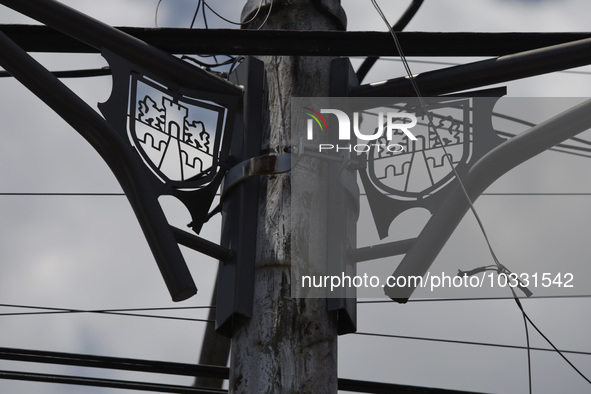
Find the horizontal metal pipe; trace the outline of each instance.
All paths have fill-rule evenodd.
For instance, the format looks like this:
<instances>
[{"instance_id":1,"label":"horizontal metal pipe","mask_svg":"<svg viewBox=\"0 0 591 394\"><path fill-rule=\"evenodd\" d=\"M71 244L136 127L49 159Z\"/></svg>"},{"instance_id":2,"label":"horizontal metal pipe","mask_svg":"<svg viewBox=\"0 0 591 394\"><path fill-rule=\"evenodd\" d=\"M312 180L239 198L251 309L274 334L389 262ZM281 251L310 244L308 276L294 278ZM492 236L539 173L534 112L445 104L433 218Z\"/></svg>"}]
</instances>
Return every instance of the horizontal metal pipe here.
<instances>
[{"instance_id":1,"label":"horizontal metal pipe","mask_svg":"<svg viewBox=\"0 0 591 394\"><path fill-rule=\"evenodd\" d=\"M0 3L27 16L39 21L76 39L100 51L106 48L119 55L138 64L157 75L164 76L184 87L231 95L241 95L241 89L225 80L189 64L173 56L134 37L62 4L53 0L0 0Z\"/></svg>"},{"instance_id":2,"label":"horizontal metal pipe","mask_svg":"<svg viewBox=\"0 0 591 394\"><path fill-rule=\"evenodd\" d=\"M422 96L433 96L520 79L591 64L591 38L561 44L467 64L419 74L414 77ZM408 97L416 94L408 77L402 77L378 83L368 84L352 88L350 95L356 97Z\"/></svg>"},{"instance_id":3,"label":"horizontal metal pipe","mask_svg":"<svg viewBox=\"0 0 591 394\"><path fill-rule=\"evenodd\" d=\"M202 29L122 27L116 29L167 52L178 54L263 55L340 56L399 56L389 32L359 31L300 31L278 30ZM473 32L398 32L397 35L407 56L460 56L464 57L479 56L485 57L500 56L587 38L591 38L591 32L521 32L499 33ZM30 52L89 53L99 52L95 47L85 44L47 26L29 25L0 25L0 29L26 50Z\"/></svg>"}]
</instances>

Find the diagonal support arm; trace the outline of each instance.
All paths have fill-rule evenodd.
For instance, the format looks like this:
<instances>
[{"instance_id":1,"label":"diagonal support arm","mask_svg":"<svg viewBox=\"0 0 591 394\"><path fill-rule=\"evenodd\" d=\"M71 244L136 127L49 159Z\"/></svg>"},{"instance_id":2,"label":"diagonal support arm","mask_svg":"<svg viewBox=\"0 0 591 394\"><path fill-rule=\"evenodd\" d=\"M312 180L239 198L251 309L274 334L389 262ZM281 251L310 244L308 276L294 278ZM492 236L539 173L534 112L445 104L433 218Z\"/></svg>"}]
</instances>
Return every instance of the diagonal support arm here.
<instances>
[{"instance_id":1,"label":"diagonal support arm","mask_svg":"<svg viewBox=\"0 0 591 394\"><path fill-rule=\"evenodd\" d=\"M567 139L586 130L591 128L591 99L580 104L528 130L498 146L480 159L468 172L462 180L471 201L475 201L489 186L501 176L513 168L538 154ZM393 276L424 276L447 241L470 207L469 203L459 184L435 214L431 218L418 237L393 274ZM385 294L397 302L405 303L414 291L416 287L385 287Z\"/></svg>"}]
</instances>

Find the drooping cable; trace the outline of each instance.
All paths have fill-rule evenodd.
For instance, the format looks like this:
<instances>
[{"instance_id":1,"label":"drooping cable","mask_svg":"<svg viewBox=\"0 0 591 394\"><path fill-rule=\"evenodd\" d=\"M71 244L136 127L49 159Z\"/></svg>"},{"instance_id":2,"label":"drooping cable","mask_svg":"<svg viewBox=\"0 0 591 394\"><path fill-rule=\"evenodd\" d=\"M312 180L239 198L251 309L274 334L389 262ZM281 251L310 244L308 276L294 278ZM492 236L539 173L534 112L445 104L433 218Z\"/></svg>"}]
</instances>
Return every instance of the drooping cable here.
<instances>
[{"instance_id":1,"label":"drooping cable","mask_svg":"<svg viewBox=\"0 0 591 394\"><path fill-rule=\"evenodd\" d=\"M158 27L158 16L159 8L161 4L162 0L158 0L155 10L154 19L154 24L157 29Z\"/></svg>"},{"instance_id":2,"label":"drooping cable","mask_svg":"<svg viewBox=\"0 0 591 394\"><path fill-rule=\"evenodd\" d=\"M201 1L203 0L198 0L197 6L192 18L189 29L191 29L194 27L199 11L201 7Z\"/></svg>"},{"instance_id":3,"label":"drooping cable","mask_svg":"<svg viewBox=\"0 0 591 394\"><path fill-rule=\"evenodd\" d=\"M439 134L433 124L432 114L428 111L419 88L416 82L416 79L411 70L396 34L390 25L386 17L379 6L376 0L371 0L373 5L388 28L392 37L414 91L420 103L422 109L428 120L428 128L432 130L442 148L456 180L457 180L462 192L466 199L486 242L490 253L496 265L500 267L505 268L498 259L490 241L488 235L467 191L451 159Z\"/></svg>"},{"instance_id":4,"label":"drooping cable","mask_svg":"<svg viewBox=\"0 0 591 394\"><path fill-rule=\"evenodd\" d=\"M398 31L402 31L414 17L418 11L424 0L413 0L412 2L406 10L393 27L393 30ZM370 70L375 64L379 58L378 56L370 56L365 59L356 72L357 78L360 84L367 75Z\"/></svg>"},{"instance_id":5,"label":"drooping cable","mask_svg":"<svg viewBox=\"0 0 591 394\"><path fill-rule=\"evenodd\" d=\"M209 28L205 11L208 9L218 17L229 23L242 26L246 25L254 21L259 14L264 5L266 0L261 0L257 9L253 16L244 22L234 22L224 17L216 11L204 0L199 0L190 25L190 29L194 27L198 15L201 10L204 25L207 30ZM187 60L209 71L215 68L231 65L229 71L219 73L221 77L228 78L231 73L238 64L246 58L243 56L233 56L229 55L227 60L221 62L217 60L217 55L212 55L216 63L209 63L188 55L182 55L181 60ZM256 30L260 30L266 23L272 11L273 5L273 1L269 5L267 14ZM211 55L201 55L201 57L206 57Z\"/></svg>"},{"instance_id":6,"label":"drooping cable","mask_svg":"<svg viewBox=\"0 0 591 394\"><path fill-rule=\"evenodd\" d=\"M207 8L219 18L223 20L228 23L235 25L242 26L246 25L254 21L262 8L264 4L265 0L261 0L259 5L255 13L249 20L242 22L238 22L232 21L226 18L217 12L204 0L203 1L203 2ZM271 1L271 5L272 7L272 3Z\"/></svg>"},{"instance_id":7,"label":"drooping cable","mask_svg":"<svg viewBox=\"0 0 591 394\"><path fill-rule=\"evenodd\" d=\"M520 298L515 297L515 301L517 305L521 311L524 317L532 326L557 353L563 358L565 362L569 364L573 370L577 372L580 376L590 384L591 384L591 380L587 377L563 354L564 352L558 349L553 343L537 326L531 319L525 311L519 299Z\"/></svg>"}]
</instances>

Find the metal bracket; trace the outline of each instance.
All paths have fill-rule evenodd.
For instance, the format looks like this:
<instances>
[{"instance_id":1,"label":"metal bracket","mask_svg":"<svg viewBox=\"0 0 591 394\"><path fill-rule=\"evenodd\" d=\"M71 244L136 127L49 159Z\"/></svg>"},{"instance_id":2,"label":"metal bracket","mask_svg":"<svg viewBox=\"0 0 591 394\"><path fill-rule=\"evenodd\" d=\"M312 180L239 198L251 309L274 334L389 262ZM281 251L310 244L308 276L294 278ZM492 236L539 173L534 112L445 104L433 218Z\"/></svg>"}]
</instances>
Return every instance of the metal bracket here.
<instances>
[{"instance_id":1,"label":"metal bracket","mask_svg":"<svg viewBox=\"0 0 591 394\"><path fill-rule=\"evenodd\" d=\"M257 176L279 174L288 172L291 170L292 166L291 154L282 154L280 155L267 155L255 157L244 161L231 168L226 175L223 189L222 196L226 193L233 187L247 179Z\"/></svg>"}]
</instances>

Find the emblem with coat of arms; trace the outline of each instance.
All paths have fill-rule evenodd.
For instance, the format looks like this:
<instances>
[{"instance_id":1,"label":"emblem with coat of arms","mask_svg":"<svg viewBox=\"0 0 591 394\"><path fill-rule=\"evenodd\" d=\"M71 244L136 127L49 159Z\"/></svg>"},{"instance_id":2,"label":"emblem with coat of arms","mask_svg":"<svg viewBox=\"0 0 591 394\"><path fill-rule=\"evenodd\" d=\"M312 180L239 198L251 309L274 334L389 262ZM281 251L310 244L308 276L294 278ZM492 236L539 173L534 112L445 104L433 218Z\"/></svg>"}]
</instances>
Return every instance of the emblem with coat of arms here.
<instances>
[{"instance_id":1,"label":"emblem with coat of arms","mask_svg":"<svg viewBox=\"0 0 591 394\"><path fill-rule=\"evenodd\" d=\"M416 99L400 99L406 101L395 106L395 108L415 115L418 121L412 132L417 139L413 141L400 131L394 131L390 142L384 136L366 153L367 165L365 170L360 171L360 176L379 235L382 239L388 236L390 226L396 217L406 210L417 207L424 208L433 213L441 204L453 186L456 173L460 176L466 173L474 162L503 141L494 131L492 124L492 110L499 97L473 97L459 98L425 98L425 107ZM379 147L389 144L395 144L404 148L392 153Z\"/></svg>"},{"instance_id":2,"label":"emblem with coat of arms","mask_svg":"<svg viewBox=\"0 0 591 394\"><path fill-rule=\"evenodd\" d=\"M134 144L142 156L144 160L159 177L175 182L194 181L201 184L210 180L215 173L214 169L217 165L220 135L217 131L222 129L226 109L211 103L185 97L171 97L158 84L139 76L133 76L132 81L132 93L130 97L130 106L129 127Z\"/></svg>"}]
</instances>

